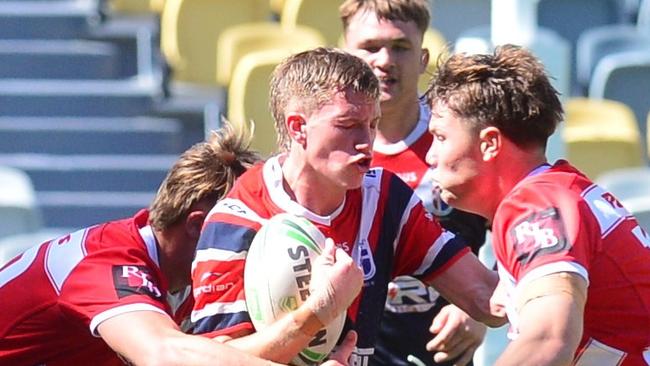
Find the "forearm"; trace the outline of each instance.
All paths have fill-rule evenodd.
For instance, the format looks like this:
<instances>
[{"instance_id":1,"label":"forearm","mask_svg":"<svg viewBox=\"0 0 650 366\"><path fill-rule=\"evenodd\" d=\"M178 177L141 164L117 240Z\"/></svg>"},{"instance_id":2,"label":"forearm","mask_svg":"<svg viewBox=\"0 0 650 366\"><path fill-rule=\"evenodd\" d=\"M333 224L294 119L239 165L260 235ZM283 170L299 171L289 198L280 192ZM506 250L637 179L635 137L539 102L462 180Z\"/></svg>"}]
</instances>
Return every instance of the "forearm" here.
<instances>
[{"instance_id":1,"label":"forearm","mask_svg":"<svg viewBox=\"0 0 650 366\"><path fill-rule=\"evenodd\" d=\"M256 357L242 350L238 350L232 347L220 343L211 339L199 336L189 336L181 334L176 334L167 337L157 356L153 356L151 362L147 361L147 364L158 365L175 365L198 366L204 365L253 366L265 366L282 365L271 361Z\"/></svg>"},{"instance_id":2,"label":"forearm","mask_svg":"<svg viewBox=\"0 0 650 366\"><path fill-rule=\"evenodd\" d=\"M428 284L435 288L439 293L449 301L460 308L467 313L473 318L492 327L498 327L506 323L507 320L504 315L493 311L490 305L490 298L498 282L498 275L484 267L473 254L467 254L465 255L436 277L430 280Z\"/></svg>"},{"instance_id":3,"label":"forearm","mask_svg":"<svg viewBox=\"0 0 650 366\"><path fill-rule=\"evenodd\" d=\"M521 337L509 344L496 362L495 366L514 366L525 365L548 366L557 366L570 365L573 359L573 350L568 349L562 340L558 339L544 339L543 337L527 338Z\"/></svg>"},{"instance_id":4,"label":"forearm","mask_svg":"<svg viewBox=\"0 0 650 366\"><path fill-rule=\"evenodd\" d=\"M315 335L323 326L313 313L303 306L272 324L267 328L243 337L228 340L227 344L252 355L277 362L287 363L297 355L302 349L306 348Z\"/></svg>"}]
</instances>

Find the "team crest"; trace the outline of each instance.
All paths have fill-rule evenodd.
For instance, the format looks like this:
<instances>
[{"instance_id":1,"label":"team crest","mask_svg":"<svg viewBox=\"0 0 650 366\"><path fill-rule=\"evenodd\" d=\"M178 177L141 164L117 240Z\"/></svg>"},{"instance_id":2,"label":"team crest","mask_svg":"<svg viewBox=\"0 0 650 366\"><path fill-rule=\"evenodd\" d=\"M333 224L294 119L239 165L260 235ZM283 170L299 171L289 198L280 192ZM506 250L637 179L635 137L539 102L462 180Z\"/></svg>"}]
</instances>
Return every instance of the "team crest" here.
<instances>
[{"instance_id":1,"label":"team crest","mask_svg":"<svg viewBox=\"0 0 650 366\"><path fill-rule=\"evenodd\" d=\"M443 201L440 195L441 189L437 186L432 189L432 212L435 216L439 217L443 217L449 215L453 210L453 208Z\"/></svg>"},{"instance_id":2,"label":"team crest","mask_svg":"<svg viewBox=\"0 0 650 366\"><path fill-rule=\"evenodd\" d=\"M516 259L524 265L539 256L556 253L567 250L570 246L569 241L567 240L563 222L558 211L554 206L545 210L533 213L519 222L510 232L511 239L514 244Z\"/></svg>"},{"instance_id":3,"label":"team crest","mask_svg":"<svg viewBox=\"0 0 650 366\"><path fill-rule=\"evenodd\" d=\"M364 282L368 281L373 278L376 273L376 268L373 256L368 241L362 238L357 244L357 250L354 256L356 261L360 266L363 271L364 277Z\"/></svg>"}]
</instances>

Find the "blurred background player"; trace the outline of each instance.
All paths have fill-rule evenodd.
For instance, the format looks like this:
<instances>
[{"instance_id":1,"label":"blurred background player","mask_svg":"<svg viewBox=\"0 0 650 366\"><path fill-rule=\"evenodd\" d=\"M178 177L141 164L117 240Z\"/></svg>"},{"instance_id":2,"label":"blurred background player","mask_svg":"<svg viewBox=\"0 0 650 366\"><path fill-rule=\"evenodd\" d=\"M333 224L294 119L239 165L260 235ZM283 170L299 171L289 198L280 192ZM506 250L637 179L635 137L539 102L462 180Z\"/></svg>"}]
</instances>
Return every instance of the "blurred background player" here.
<instances>
[{"instance_id":1,"label":"blurred background player","mask_svg":"<svg viewBox=\"0 0 650 366\"><path fill-rule=\"evenodd\" d=\"M248 150L249 137L226 126L220 133L214 133L208 141L194 145L179 158L162 184L149 210L141 210L134 217L93 226L33 247L4 266L0 271L0 297L3 301L0 329L0 365L121 365L120 357L137 365L162 364L205 365L268 365L272 363L246 354L207 338L183 334L174 319L183 320L188 309L182 301L168 302L171 293L188 294L191 264L201 227L208 211L230 188L236 178L259 158L256 154ZM351 351L353 338L346 343L347 352ZM332 366L341 364L331 361Z\"/></svg>"},{"instance_id":2,"label":"blurred background player","mask_svg":"<svg viewBox=\"0 0 650 366\"><path fill-rule=\"evenodd\" d=\"M479 214L492 222L492 242L499 269L500 285L493 302L505 306L512 328L513 340L497 361L497 365L649 365L650 358L650 237L613 195L595 184L564 160L549 164L544 154L548 139L562 119L563 112L556 90L552 87L541 63L527 50L511 45L496 48L493 54L475 55L456 54L440 65L428 93L432 108L432 117L429 128L435 138L426 160L435 167L434 178L442 189L442 198L452 206Z\"/></svg>"},{"instance_id":3,"label":"blurred background player","mask_svg":"<svg viewBox=\"0 0 650 366\"><path fill-rule=\"evenodd\" d=\"M339 9L343 24L346 49L365 60L379 79L381 115L373 148L372 166L382 167L395 173L419 195L428 211L434 213L444 228L463 238L476 254L485 240L486 222L480 216L452 209L441 200L431 175L432 169L424 160L433 138L427 128L430 117L430 108L418 95L418 79L425 70L430 57L427 49L422 48L423 36L430 22L428 3L423 0L346 0ZM482 341L486 328L442 298L436 291L411 276L401 276L390 282L385 311L372 363L380 365L408 365L407 356L413 355L428 365L467 364ZM444 351L435 356L426 349L430 340L429 349ZM442 318L432 322L437 313ZM432 331L438 335L432 340Z\"/></svg>"},{"instance_id":4,"label":"blurred background player","mask_svg":"<svg viewBox=\"0 0 650 366\"><path fill-rule=\"evenodd\" d=\"M234 284L229 291L201 293L196 298L192 319L195 332L216 334L229 344L261 357L280 362L291 360L310 341L317 328L305 333L287 332L280 328L268 328L255 333L245 306L243 276L245 253L264 220L284 211L306 217L339 247L341 257L349 255L363 271L363 291L356 297L360 284L354 276L349 283L332 283L332 298L325 315L316 313L322 324L328 324L334 317L347 309L349 323L358 333L357 347L349 363L356 365L367 364L372 354L385 302L388 282L396 275L410 274L436 286L438 290L480 319L498 325L504 320L490 314L485 291L491 293L497 275L486 269L461 241L443 230L423 206L414 192L395 175L381 169L370 169L372 153L371 149L380 115L378 81L370 68L363 60L342 51L319 48L290 56L275 69L271 83L270 98L282 153L251 169L239 178L232 190L210 213L198 244L193 275L193 286L221 288L223 284Z\"/></svg>"}]
</instances>

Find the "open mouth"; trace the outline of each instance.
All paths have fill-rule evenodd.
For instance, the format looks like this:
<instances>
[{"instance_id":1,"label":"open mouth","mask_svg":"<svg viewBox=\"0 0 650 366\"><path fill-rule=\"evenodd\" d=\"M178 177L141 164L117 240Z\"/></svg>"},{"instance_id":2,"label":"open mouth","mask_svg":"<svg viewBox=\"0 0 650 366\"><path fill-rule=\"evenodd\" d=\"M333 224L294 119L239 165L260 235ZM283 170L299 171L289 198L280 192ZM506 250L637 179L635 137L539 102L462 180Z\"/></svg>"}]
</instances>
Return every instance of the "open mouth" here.
<instances>
[{"instance_id":1,"label":"open mouth","mask_svg":"<svg viewBox=\"0 0 650 366\"><path fill-rule=\"evenodd\" d=\"M370 169L371 163L371 159L370 157L366 157L358 160L356 163L361 169L366 171Z\"/></svg>"},{"instance_id":2,"label":"open mouth","mask_svg":"<svg viewBox=\"0 0 650 366\"><path fill-rule=\"evenodd\" d=\"M397 83L397 79L393 77L387 76L380 76L382 77L378 77L378 79L381 85L384 86L389 87Z\"/></svg>"}]
</instances>

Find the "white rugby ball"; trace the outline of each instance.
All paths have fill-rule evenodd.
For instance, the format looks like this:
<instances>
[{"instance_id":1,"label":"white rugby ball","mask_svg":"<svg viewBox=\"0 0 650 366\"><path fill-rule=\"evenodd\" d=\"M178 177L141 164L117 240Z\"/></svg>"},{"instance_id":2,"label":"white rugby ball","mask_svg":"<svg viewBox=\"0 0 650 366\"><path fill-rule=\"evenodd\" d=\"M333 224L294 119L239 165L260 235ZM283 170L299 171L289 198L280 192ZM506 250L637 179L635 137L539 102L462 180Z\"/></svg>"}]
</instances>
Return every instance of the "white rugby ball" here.
<instances>
[{"instance_id":1,"label":"white rugby ball","mask_svg":"<svg viewBox=\"0 0 650 366\"><path fill-rule=\"evenodd\" d=\"M301 305L309 295L309 284L311 276L311 264L321 252L325 242L323 234L307 219L289 214L283 213L273 217L264 224L253 239L246 258L244 273L244 286L247 308L253 324L256 330L261 330ZM318 332L307 348L303 349L292 361L292 365L316 365L322 362L335 345L342 331L346 314L342 314L329 325Z\"/></svg>"}]
</instances>

